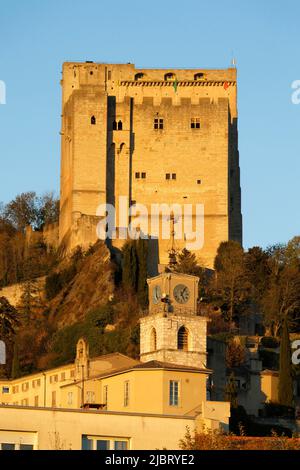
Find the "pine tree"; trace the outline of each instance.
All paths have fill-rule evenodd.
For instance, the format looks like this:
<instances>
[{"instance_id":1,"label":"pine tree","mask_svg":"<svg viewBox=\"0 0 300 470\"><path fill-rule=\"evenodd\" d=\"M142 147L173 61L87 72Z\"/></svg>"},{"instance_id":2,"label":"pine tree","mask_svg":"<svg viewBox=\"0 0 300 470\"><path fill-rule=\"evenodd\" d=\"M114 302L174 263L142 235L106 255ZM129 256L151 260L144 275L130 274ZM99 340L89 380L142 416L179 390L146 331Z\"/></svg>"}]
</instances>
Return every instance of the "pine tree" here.
<instances>
[{"instance_id":1,"label":"pine tree","mask_svg":"<svg viewBox=\"0 0 300 470\"><path fill-rule=\"evenodd\" d=\"M176 272L193 275L200 276L201 272L202 274L202 269L198 264L197 260L196 255L185 248L183 248L183 250L177 254L177 259Z\"/></svg>"},{"instance_id":2,"label":"pine tree","mask_svg":"<svg viewBox=\"0 0 300 470\"><path fill-rule=\"evenodd\" d=\"M27 279L23 285L22 294L18 306L18 310L25 325L29 325L32 320L37 320L39 316L45 308L44 302L42 298L41 289L36 279Z\"/></svg>"},{"instance_id":3,"label":"pine tree","mask_svg":"<svg viewBox=\"0 0 300 470\"><path fill-rule=\"evenodd\" d=\"M292 374L291 355L291 351L289 334L288 321L285 316L282 322L280 350L279 380L278 389L278 398L280 404L288 407L293 406L293 379Z\"/></svg>"}]
</instances>

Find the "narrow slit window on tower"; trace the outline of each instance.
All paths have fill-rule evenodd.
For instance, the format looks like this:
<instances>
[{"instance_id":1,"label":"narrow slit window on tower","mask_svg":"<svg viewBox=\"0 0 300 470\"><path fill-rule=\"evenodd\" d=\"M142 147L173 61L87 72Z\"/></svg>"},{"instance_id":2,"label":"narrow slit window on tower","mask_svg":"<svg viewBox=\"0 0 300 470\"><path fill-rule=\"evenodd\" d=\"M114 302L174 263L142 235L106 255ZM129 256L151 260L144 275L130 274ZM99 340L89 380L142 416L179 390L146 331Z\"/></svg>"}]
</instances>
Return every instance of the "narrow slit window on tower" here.
<instances>
[{"instance_id":1,"label":"narrow slit window on tower","mask_svg":"<svg viewBox=\"0 0 300 470\"><path fill-rule=\"evenodd\" d=\"M155 118L154 121L154 129L157 130L162 130L164 127L164 123L162 118Z\"/></svg>"},{"instance_id":2,"label":"narrow slit window on tower","mask_svg":"<svg viewBox=\"0 0 300 470\"><path fill-rule=\"evenodd\" d=\"M191 129L200 129L200 118L191 118Z\"/></svg>"},{"instance_id":3,"label":"narrow slit window on tower","mask_svg":"<svg viewBox=\"0 0 300 470\"><path fill-rule=\"evenodd\" d=\"M155 328L152 328L150 340L150 349L151 351L155 351L157 348L157 336Z\"/></svg>"},{"instance_id":4,"label":"narrow slit window on tower","mask_svg":"<svg viewBox=\"0 0 300 470\"><path fill-rule=\"evenodd\" d=\"M180 350L184 350L187 351L188 349L188 333L187 329L183 326L181 326L178 331L178 342L177 342L179 351Z\"/></svg>"},{"instance_id":5,"label":"narrow slit window on tower","mask_svg":"<svg viewBox=\"0 0 300 470\"><path fill-rule=\"evenodd\" d=\"M118 130L122 130L122 122L120 119L118 122Z\"/></svg>"},{"instance_id":6,"label":"narrow slit window on tower","mask_svg":"<svg viewBox=\"0 0 300 470\"><path fill-rule=\"evenodd\" d=\"M94 115L91 117L91 125L95 125L96 123L96 119Z\"/></svg>"},{"instance_id":7,"label":"narrow slit window on tower","mask_svg":"<svg viewBox=\"0 0 300 470\"><path fill-rule=\"evenodd\" d=\"M114 119L113 123L112 128L113 126L113 130L117 130L117 123Z\"/></svg>"}]
</instances>

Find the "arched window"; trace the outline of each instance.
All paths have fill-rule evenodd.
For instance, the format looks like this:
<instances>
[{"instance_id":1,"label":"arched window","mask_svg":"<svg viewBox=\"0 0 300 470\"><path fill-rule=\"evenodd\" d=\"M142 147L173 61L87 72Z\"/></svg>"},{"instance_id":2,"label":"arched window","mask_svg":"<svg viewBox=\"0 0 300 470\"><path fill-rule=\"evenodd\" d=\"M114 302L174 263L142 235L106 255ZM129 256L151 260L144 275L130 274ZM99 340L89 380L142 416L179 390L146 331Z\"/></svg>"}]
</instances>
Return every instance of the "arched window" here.
<instances>
[{"instance_id":1,"label":"arched window","mask_svg":"<svg viewBox=\"0 0 300 470\"><path fill-rule=\"evenodd\" d=\"M95 125L96 123L96 119L94 115L91 117L91 125Z\"/></svg>"},{"instance_id":2,"label":"arched window","mask_svg":"<svg viewBox=\"0 0 300 470\"><path fill-rule=\"evenodd\" d=\"M155 328L152 328L151 332L150 341L150 349L151 351L155 351L157 348L157 337Z\"/></svg>"},{"instance_id":3,"label":"arched window","mask_svg":"<svg viewBox=\"0 0 300 470\"><path fill-rule=\"evenodd\" d=\"M114 119L113 124L112 128L113 126L113 130L117 130L117 123Z\"/></svg>"},{"instance_id":4,"label":"arched window","mask_svg":"<svg viewBox=\"0 0 300 470\"><path fill-rule=\"evenodd\" d=\"M203 79L204 75L203 73L197 73L194 75L194 79L195 81Z\"/></svg>"},{"instance_id":5,"label":"arched window","mask_svg":"<svg viewBox=\"0 0 300 470\"><path fill-rule=\"evenodd\" d=\"M136 81L140 80L144 78L144 73L138 73L136 74L135 75L135 81Z\"/></svg>"},{"instance_id":6,"label":"arched window","mask_svg":"<svg viewBox=\"0 0 300 470\"><path fill-rule=\"evenodd\" d=\"M178 331L177 341L177 345L178 349L183 350L188 350L188 330L183 326L181 326Z\"/></svg>"},{"instance_id":7,"label":"arched window","mask_svg":"<svg viewBox=\"0 0 300 470\"><path fill-rule=\"evenodd\" d=\"M122 122L120 119L118 122L118 130L122 130Z\"/></svg>"},{"instance_id":8,"label":"arched window","mask_svg":"<svg viewBox=\"0 0 300 470\"><path fill-rule=\"evenodd\" d=\"M166 73L164 76L164 80L167 81L175 80L175 74L171 73Z\"/></svg>"}]
</instances>

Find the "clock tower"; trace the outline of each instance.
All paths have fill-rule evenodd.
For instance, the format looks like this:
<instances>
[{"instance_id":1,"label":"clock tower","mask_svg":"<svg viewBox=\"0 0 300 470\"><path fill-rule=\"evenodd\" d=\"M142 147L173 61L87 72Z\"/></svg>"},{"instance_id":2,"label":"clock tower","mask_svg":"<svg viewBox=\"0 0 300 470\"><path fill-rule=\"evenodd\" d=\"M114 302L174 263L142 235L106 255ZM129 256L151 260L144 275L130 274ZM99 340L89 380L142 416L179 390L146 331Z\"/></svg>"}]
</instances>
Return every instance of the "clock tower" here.
<instances>
[{"instance_id":1,"label":"clock tower","mask_svg":"<svg viewBox=\"0 0 300 470\"><path fill-rule=\"evenodd\" d=\"M197 315L197 307L199 278L195 276L173 272L164 272L158 276L148 279L149 295L149 314L140 320L141 331L140 336L140 361L145 362L155 360L167 363L173 363L184 366L206 368L206 352L207 318Z\"/></svg>"}]
</instances>

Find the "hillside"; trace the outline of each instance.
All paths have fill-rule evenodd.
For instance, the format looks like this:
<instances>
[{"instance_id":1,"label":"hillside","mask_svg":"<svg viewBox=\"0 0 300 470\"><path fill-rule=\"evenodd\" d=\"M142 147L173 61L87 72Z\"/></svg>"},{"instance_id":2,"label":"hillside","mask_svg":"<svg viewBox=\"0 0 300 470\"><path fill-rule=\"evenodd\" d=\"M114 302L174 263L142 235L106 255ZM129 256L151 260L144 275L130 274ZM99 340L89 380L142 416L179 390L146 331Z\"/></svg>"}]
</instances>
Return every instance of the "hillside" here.
<instances>
[{"instance_id":1,"label":"hillside","mask_svg":"<svg viewBox=\"0 0 300 470\"><path fill-rule=\"evenodd\" d=\"M60 328L84 320L86 313L91 310L105 305L113 296L114 290L114 268L110 259L110 253L106 246L100 241L94 248L93 253L78 260L74 270L78 271L70 282L50 301L49 308L49 322L54 326ZM69 266L73 261L68 261ZM65 266L65 262L60 266Z\"/></svg>"}]
</instances>

